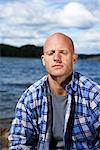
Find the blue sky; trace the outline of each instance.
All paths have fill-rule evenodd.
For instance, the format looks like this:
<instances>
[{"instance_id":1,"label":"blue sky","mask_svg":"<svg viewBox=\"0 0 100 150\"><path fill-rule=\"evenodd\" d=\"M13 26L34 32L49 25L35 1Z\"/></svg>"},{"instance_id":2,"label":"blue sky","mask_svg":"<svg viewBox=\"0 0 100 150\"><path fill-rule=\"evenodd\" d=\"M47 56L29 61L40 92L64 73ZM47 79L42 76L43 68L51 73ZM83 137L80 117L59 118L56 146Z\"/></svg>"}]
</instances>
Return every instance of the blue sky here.
<instances>
[{"instance_id":1,"label":"blue sky","mask_svg":"<svg viewBox=\"0 0 100 150\"><path fill-rule=\"evenodd\" d=\"M94 53L99 53L100 55L100 0L0 0L0 43L8 44L16 46L20 46L28 44L33 44L39 46L43 45L44 42L49 35L55 32L61 32L66 34L72 38L75 44L75 48L77 53L85 53L89 54Z\"/></svg>"}]
</instances>

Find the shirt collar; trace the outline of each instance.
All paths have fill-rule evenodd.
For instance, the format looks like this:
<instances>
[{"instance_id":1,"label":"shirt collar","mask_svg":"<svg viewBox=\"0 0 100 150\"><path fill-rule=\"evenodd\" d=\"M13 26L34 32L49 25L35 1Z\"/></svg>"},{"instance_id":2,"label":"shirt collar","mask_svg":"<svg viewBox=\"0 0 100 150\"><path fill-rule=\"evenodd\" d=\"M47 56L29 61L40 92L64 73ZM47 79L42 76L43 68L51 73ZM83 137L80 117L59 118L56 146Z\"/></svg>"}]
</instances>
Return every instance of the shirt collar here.
<instances>
[{"instance_id":1,"label":"shirt collar","mask_svg":"<svg viewBox=\"0 0 100 150\"><path fill-rule=\"evenodd\" d=\"M77 72L73 72L72 75L72 79L69 83L69 84L66 85L66 89L69 94L71 90L72 91L76 92L78 88L79 82L79 73ZM49 89L48 80L47 81L48 76L45 76L45 80L43 84L43 86L47 88L47 89ZM49 94L50 93L49 90L46 91L48 91L47 93Z\"/></svg>"},{"instance_id":2,"label":"shirt collar","mask_svg":"<svg viewBox=\"0 0 100 150\"><path fill-rule=\"evenodd\" d=\"M74 90L72 91L76 92L78 87L79 81L78 82L79 76L80 75L76 72L73 72L72 76L72 80L70 81L68 85L66 85L66 89L69 93L70 90Z\"/></svg>"}]
</instances>

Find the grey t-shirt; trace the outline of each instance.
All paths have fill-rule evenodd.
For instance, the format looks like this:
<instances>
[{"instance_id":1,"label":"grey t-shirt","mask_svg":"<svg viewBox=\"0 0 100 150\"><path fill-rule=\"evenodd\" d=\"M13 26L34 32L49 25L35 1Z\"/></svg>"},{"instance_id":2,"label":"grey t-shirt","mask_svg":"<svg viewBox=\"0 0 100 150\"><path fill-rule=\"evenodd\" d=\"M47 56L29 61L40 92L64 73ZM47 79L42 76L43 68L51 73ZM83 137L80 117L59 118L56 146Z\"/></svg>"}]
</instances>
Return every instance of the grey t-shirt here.
<instances>
[{"instance_id":1,"label":"grey t-shirt","mask_svg":"<svg viewBox=\"0 0 100 150\"><path fill-rule=\"evenodd\" d=\"M53 116L52 125L52 140L50 146L51 147L50 150L61 150L61 149L63 150L64 148L65 143L64 142L64 121L67 103L67 96L57 96L52 93L51 92L52 100L52 107L53 113L52 111Z\"/></svg>"}]
</instances>

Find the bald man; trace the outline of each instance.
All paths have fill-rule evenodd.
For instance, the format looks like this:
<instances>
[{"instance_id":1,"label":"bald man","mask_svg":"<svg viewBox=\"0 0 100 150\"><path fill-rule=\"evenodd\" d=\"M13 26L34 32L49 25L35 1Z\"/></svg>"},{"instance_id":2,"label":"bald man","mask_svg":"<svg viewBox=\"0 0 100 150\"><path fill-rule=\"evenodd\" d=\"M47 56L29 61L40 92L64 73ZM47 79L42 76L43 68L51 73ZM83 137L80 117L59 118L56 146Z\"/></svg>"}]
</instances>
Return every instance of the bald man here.
<instances>
[{"instance_id":1,"label":"bald man","mask_svg":"<svg viewBox=\"0 0 100 150\"><path fill-rule=\"evenodd\" d=\"M15 117L12 123L9 138L10 143L9 150L35 150L33 149L42 150L86 150L99 150L100 146L99 135L99 129L100 125L99 120L99 114L100 86L96 83L87 78L81 74L73 71L73 65L76 63L78 56L75 52L73 42L71 38L61 33L55 33L48 37L44 44L43 51L43 55L41 56L43 64L46 69L48 74L38 81L32 85L24 92L19 101L16 107L16 112Z\"/></svg>"}]
</instances>

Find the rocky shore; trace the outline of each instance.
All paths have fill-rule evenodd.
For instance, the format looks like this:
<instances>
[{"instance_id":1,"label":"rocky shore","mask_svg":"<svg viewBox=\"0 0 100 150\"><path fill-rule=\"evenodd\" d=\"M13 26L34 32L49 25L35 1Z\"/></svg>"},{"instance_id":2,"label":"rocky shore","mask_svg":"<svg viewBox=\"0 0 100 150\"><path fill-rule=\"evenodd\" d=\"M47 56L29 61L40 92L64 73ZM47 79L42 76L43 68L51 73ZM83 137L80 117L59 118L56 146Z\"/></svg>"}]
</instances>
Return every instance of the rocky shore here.
<instances>
[{"instance_id":1,"label":"rocky shore","mask_svg":"<svg viewBox=\"0 0 100 150\"><path fill-rule=\"evenodd\" d=\"M10 118L8 119L0 119L0 150L8 150L8 144L9 144L8 140L9 130L11 125L12 119Z\"/></svg>"}]
</instances>

